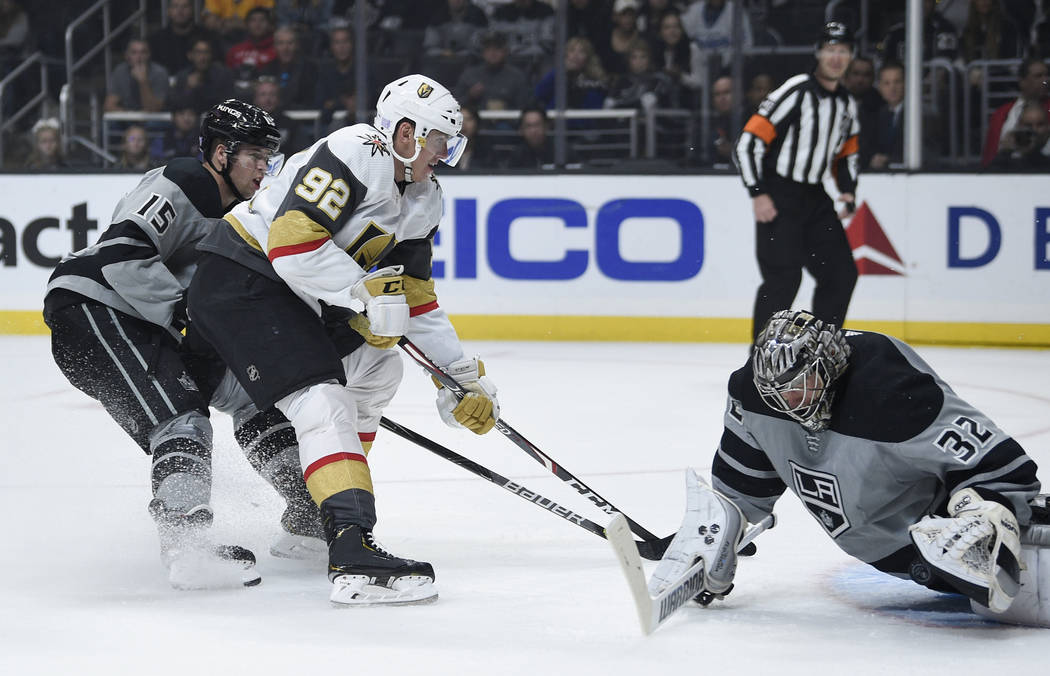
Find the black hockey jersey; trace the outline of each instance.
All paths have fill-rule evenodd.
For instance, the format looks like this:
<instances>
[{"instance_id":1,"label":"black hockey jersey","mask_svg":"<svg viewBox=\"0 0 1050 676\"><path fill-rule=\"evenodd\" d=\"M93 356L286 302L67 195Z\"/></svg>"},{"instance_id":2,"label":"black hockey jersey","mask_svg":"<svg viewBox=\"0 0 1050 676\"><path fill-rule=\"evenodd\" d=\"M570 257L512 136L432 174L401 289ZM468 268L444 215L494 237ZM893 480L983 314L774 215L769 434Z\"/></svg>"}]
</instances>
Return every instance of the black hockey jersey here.
<instances>
[{"instance_id":1,"label":"black hockey jersey","mask_svg":"<svg viewBox=\"0 0 1050 676\"><path fill-rule=\"evenodd\" d=\"M1039 493L1036 465L1017 442L976 409L957 396L909 346L887 335L847 330L845 336L852 350L847 371L838 381L828 429L813 434L786 415L766 407L753 384L751 362L731 375L723 435L712 466L713 486L738 504L750 522L757 522L771 511L786 487L791 489L842 550L887 572L905 572L913 557L908 527L929 514L943 514L949 495L968 487L1011 508L1023 526L1032 516L1028 502Z\"/></svg>"},{"instance_id":2,"label":"black hockey jersey","mask_svg":"<svg viewBox=\"0 0 1050 676\"><path fill-rule=\"evenodd\" d=\"M45 301L45 315L85 297L162 327L171 328L175 311L194 272L199 254L195 246L225 213L218 185L206 168L193 158L178 158L165 166L147 172L136 187L122 198L115 208L109 226L94 245L68 255L59 263L48 283Z\"/></svg>"}]
</instances>

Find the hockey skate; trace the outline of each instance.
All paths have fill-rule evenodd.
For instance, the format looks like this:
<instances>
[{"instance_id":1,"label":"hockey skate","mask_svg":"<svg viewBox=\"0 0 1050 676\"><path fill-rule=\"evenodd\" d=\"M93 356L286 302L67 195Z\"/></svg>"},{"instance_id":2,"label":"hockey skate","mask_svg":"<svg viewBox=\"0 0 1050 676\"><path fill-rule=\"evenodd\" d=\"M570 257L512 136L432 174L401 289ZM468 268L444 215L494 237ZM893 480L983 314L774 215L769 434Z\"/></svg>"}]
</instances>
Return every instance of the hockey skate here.
<instances>
[{"instance_id":1,"label":"hockey skate","mask_svg":"<svg viewBox=\"0 0 1050 676\"><path fill-rule=\"evenodd\" d=\"M216 545L207 538L207 531L213 520L213 513L207 505L200 505L186 512L168 509L160 499L153 499L149 506L149 510L157 524L161 547L161 561L168 571L169 581L173 588L183 590L218 589L254 586L262 581L255 569L256 558L250 550L236 545Z\"/></svg>"},{"instance_id":2,"label":"hockey skate","mask_svg":"<svg viewBox=\"0 0 1050 676\"><path fill-rule=\"evenodd\" d=\"M321 560L327 552L327 547L319 510L312 501L308 503L289 503L280 520L283 532L279 539L270 546L270 554L279 558L305 560Z\"/></svg>"},{"instance_id":3,"label":"hockey skate","mask_svg":"<svg viewBox=\"0 0 1050 676\"><path fill-rule=\"evenodd\" d=\"M371 531L355 524L340 530L329 547L329 579L334 585L329 599L337 606L403 605L431 602L437 599L438 593L433 583L435 575L431 564L392 556L376 543Z\"/></svg>"}]
</instances>

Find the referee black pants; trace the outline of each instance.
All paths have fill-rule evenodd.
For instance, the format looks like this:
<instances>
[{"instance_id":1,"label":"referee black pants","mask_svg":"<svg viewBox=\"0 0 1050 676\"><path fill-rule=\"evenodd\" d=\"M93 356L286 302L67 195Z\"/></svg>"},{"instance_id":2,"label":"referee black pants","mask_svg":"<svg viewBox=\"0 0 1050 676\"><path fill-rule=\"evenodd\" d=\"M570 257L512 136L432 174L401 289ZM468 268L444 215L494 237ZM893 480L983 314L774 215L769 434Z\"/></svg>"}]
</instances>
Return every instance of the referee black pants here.
<instances>
[{"instance_id":1,"label":"referee black pants","mask_svg":"<svg viewBox=\"0 0 1050 676\"><path fill-rule=\"evenodd\" d=\"M801 283L803 269L809 272L816 283L810 310L817 318L841 328L857 279L857 270L848 241L831 199L820 185L807 185L779 179L770 179L767 188L777 210L778 216L769 223L756 223L756 254L762 281L755 298L752 330L754 339L771 316L777 311L791 308Z\"/></svg>"}]
</instances>

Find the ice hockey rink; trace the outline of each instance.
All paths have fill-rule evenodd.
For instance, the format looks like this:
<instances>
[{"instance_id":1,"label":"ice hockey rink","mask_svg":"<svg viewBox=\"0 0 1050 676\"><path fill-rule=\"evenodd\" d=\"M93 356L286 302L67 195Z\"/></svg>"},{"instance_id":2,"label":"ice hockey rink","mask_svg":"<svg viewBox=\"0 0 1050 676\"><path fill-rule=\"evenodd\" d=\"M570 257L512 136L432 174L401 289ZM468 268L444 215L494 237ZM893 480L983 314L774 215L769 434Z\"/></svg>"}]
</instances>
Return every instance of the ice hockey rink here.
<instances>
[{"instance_id":1,"label":"ice hockey rink","mask_svg":"<svg viewBox=\"0 0 1050 676\"><path fill-rule=\"evenodd\" d=\"M370 457L380 518L375 535L391 552L433 562L441 597L434 605L338 609L330 606L323 561L286 561L268 555L268 545L279 533L280 500L253 474L234 443L228 419L216 413L214 496L217 537L253 548L263 580L258 587L231 591L179 592L170 588L160 567L154 528L145 508L149 496L147 459L95 403L71 387L52 364L45 336L0 336L0 510L6 527L0 552L0 674L632 674L950 674L1027 673L1046 664L1050 631L988 624L965 612L960 600L880 575L842 554L790 493L778 504L779 525L757 538L758 556L742 560L732 595L709 608L685 607L649 637L642 636L630 596L610 548L605 541L381 429ZM721 431L726 377L745 358L744 344L471 343L467 352L480 354L499 388L504 420L618 507L659 536L675 532L684 506L683 469L691 465L706 474ZM1050 466L1050 350L919 347L919 351L960 393L1016 437L1041 466ZM495 431L483 438L444 427L434 410L432 383L406 356L406 378L387 416L604 525L609 519Z\"/></svg>"}]
</instances>

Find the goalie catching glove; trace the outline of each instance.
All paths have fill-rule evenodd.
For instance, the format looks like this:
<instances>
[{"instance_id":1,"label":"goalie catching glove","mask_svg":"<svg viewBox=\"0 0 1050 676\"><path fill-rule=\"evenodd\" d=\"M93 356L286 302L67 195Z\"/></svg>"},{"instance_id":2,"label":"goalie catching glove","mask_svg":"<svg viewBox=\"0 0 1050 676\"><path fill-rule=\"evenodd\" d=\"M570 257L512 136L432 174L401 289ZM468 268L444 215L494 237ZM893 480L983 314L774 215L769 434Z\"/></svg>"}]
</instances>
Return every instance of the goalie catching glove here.
<instances>
[{"instance_id":1,"label":"goalie catching glove","mask_svg":"<svg viewBox=\"0 0 1050 676\"><path fill-rule=\"evenodd\" d=\"M406 298L402 266L392 266L377 270L359 279L350 289L351 297L364 303L367 321L359 315L350 321L350 325L365 337L368 342L376 347L387 348L392 347L405 332L408 326L410 311Z\"/></svg>"},{"instance_id":2,"label":"goalie catching glove","mask_svg":"<svg viewBox=\"0 0 1050 676\"><path fill-rule=\"evenodd\" d=\"M696 598L703 606L715 599L721 599L731 590L737 563L737 546L744 534L746 521L740 509L730 500L714 490L691 469L686 469L687 502L686 512L681 525L649 581L648 590L651 596L657 596L678 579L701 558L704 562L704 585Z\"/></svg>"},{"instance_id":3,"label":"goalie catching glove","mask_svg":"<svg viewBox=\"0 0 1050 676\"><path fill-rule=\"evenodd\" d=\"M937 575L966 596L996 612L1006 611L1018 593L1020 581L1020 545L1018 524L1014 515L1004 506L996 502L983 499L975 490L968 488L953 494L948 504L949 518L927 516L909 528L912 539L923 561Z\"/></svg>"},{"instance_id":4,"label":"goalie catching glove","mask_svg":"<svg viewBox=\"0 0 1050 676\"><path fill-rule=\"evenodd\" d=\"M438 388L436 405L441 419L450 427L464 427L479 435L484 434L491 430L498 419L500 410L497 398L497 388L486 375L483 362L477 358L459 360L448 365L444 370L466 391L466 395L461 399L434 379L435 384Z\"/></svg>"}]
</instances>

